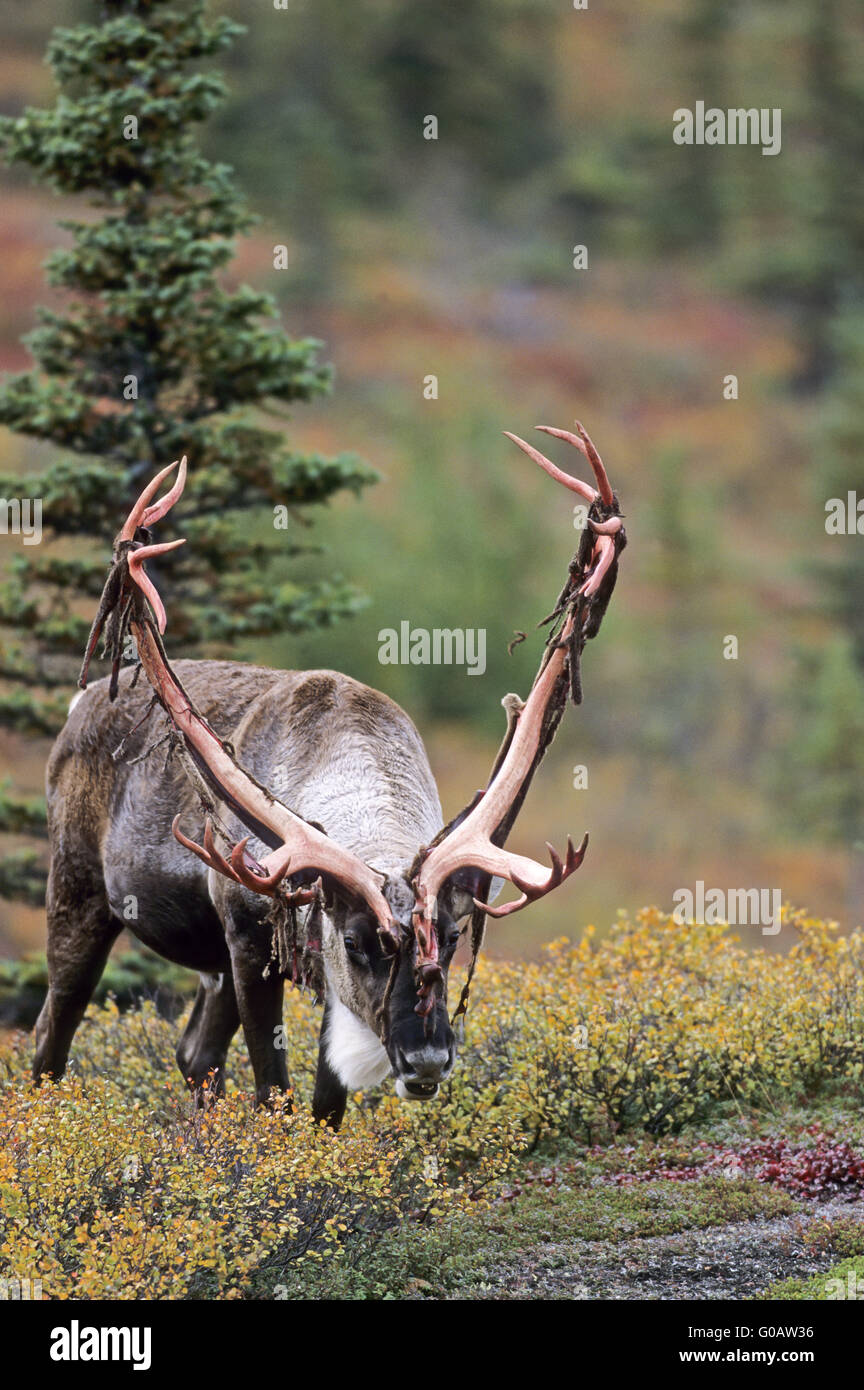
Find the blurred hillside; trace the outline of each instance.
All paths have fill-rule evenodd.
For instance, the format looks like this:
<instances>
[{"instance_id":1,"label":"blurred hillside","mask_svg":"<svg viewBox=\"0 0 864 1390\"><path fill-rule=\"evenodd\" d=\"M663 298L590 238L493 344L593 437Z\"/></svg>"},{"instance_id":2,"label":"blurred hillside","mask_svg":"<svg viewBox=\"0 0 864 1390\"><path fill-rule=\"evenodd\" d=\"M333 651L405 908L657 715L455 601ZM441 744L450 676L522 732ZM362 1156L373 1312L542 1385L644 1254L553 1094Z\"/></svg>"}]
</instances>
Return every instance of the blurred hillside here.
<instances>
[{"instance_id":1,"label":"blurred hillside","mask_svg":"<svg viewBox=\"0 0 864 1390\"><path fill-rule=\"evenodd\" d=\"M383 474L363 500L334 503L310 536L326 550L305 563L356 582L370 597L362 615L326 634L261 643L235 655L285 666L337 666L395 696L422 728L449 814L483 784L503 726L498 700L510 688L526 694L541 650L530 628L552 606L575 542L567 500L500 435L584 420L622 496L630 541L614 603L598 640L584 654L585 706L569 715L511 842L526 853L589 828L593 845L574 885L510 923L490 927L491 944L507 953L651 901L667 908L676 887L780 886L785 899L858 923L864 907L864 694L841 604L851 544L825 535L825 456L839 429L854 462L864 421L856 397L844 394L838 328L859 344L861 197L848 177L862 136L849 72L860 72L864 17L850 3L708 4L706 0L644 0L576 13L548 0L447 0L427 8L402 0L360 0L347 11L330 0L295 0L286 12L236 2L214 6L249 25L225 66L234 97L207 132L207 153L229 160L262 222L231 267L231 277L273 292L292 331L320 336L338 372L334 399L298 411L289 426L292 443L325 452L354 448ZM18 337L32 326L35 304L53 302L40 271L65 208L7 171L0 243L0 368L28 365ZM37 13L14 2L3 16L3 110L53 100L41 55L51 27L90 14L89 4L46 2ZM783 150L679 148L672 143L672 111L695 102L783 109ZM487 629L487 673L476 678L456 668L380 666L378 631L406 619L414 626ZM0 903L0 952L41 942L41 914ZM48 746L3 739L0 762L37 791ZM3 432L0 466L28 471L46 460L40 447ZM273 270L273 244L289 246L289 269ZM439 117L438 141L421 138L427 113ZM588 246L588 269L572 269L573 245ZM589 788L573 790L572 768L588 765ZM727 374L739 378L739 399L722 397ZM424 377L438 377L438 400L423 399ZM739 659L723 659L726 636L738 636ZM514 628L530 639L506 655ZM20 541L2 536L4 556Z\"/></svg>"}]
</instances>

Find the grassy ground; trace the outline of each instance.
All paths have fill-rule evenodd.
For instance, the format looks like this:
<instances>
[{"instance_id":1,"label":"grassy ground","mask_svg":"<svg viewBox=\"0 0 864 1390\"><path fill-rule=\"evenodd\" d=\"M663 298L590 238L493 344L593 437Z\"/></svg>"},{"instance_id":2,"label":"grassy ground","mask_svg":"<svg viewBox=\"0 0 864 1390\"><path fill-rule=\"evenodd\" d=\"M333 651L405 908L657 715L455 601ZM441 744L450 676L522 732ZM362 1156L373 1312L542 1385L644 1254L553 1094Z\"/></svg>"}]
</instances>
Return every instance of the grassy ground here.
<instances>
[{"instance_id":1,"label":"grassy ground","mask_svg":"<svg viewBox=\"0 0 864 1390\"><path fill-rule=\"evenodd\" d=\"M669 1140L613 1145L602 1150L559 1152L521 1164L501 1195L487 1207L422 1231L407 1225L385 1234L375 1246L310 1280L309 1270L282 1284L281 1297L327 1296L344 1299L549 1300L721 1299L732 1298L826 1299L832 1292L830 1281L864 1269L864 1216L859 1191L826 1201L790 1194L779 1182L736 1174L734 1163L719 1171L705 1169L715 1150L732 1151L761 1137L807 1131L816 1120L820 1129L854 1135L863 1152L864 1129L859 1105L840 1100L786 1110L766 1120L732 1115Z\"/></svg>"}]
</instances>

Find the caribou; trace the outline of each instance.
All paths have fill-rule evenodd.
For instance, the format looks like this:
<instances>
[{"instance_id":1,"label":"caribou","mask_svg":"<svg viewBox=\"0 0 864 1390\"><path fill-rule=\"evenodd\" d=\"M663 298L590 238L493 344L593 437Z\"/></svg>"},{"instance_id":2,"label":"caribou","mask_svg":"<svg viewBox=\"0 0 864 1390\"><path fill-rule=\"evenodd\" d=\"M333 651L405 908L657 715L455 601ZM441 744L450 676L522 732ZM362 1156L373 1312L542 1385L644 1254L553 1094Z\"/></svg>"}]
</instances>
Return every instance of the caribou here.
<instances>
[{"instance_id":1,"label":"caribou","mask_svg":"<svg viewBox=\"0 0 864 1390\"><path fill-rule=\"evenodd\" d=\"M486 787L446 826L424 744L408 715L387 696L335 670L285 671L221 660L168 660L162 639L168 619L147 564L185 542L154 542L151 529L183 495L187 460L163 469L145 488L116 538L109 573L89 638L77 694L48 762L47 797L51 858L47 899L49 990L36 1026L34 1079L62 1076L75 1033L117 937L124 928L161 956L198 973L201 981L175 1057L201 1104L223 1093L228 1046L241 1025L261 1104L290 1089L282 1015L284 979L309 984L324 1002L312 1109L317 1118L338 1129L349 1092L378 1084L392 1072L400 1098L425 1101L435 1096L455 1065L457 1016L464 1013L487 918L504 918L561 885L582 864L588 836L561 856L549 845L550 866L504 848L531 782L570 701L581 702L580 660L585 641L596 634L612 592L625 539L619 502L594 444L578 421L574 432L538 426L581 451L593 469L596 487L574 478L523 439L507 437L584 504L588 520L552 613L538 675L526 700L505 695L506 732ZM467 978L452 1021L448 1009L448 971L462 935L471 939ZM88 668L101 636L111 675L88 686ZM519 892L513 901L494 903L505 880ZM153 500L172 473L176 481L160 500ZM131 636L138 659L123 665ZM165 716L156 737L151 715Z\"/></svg>"}]
</instances>

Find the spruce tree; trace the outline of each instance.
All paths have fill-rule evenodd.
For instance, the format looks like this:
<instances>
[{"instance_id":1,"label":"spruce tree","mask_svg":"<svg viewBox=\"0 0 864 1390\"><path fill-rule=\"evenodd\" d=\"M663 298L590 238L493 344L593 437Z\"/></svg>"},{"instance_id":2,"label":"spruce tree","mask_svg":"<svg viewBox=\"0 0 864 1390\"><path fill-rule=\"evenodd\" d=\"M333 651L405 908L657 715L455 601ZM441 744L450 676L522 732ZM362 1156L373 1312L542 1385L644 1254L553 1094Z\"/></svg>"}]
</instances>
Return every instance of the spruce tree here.
<instances>
[{"instance_id":1,"label":"spruce tree","mask_svg":"<svg viewBox=\"0 0 864 1390\"><path fill-rule=\"evenodd\" d=\"M316 340L291 340L279 327L272 298L250 287L226 288L218 274L234 255L234 239L253 225L226 165L202 158L194 132L226 95L222 78L200 66L244 31L228 19L207 17L205 0L105 0L94 22L54 31L47 56L60 90L55 106L0 119L0 144L7 160L29 165L37 179L65 197L85 197L90 209L62 222L72 242L46 262L48 281L65 292L61 311L41 310L28 343L36 368L7 380L0 390L0 424L58 447L59 457L41 475L0 476L0 496L42 498L46 542L16 550L0 590L0 726L26 734L51 734L61 725L117 524L153 470L187 453L191 474L180 524L190 543L158 577L171 609L170 642L183 656L220 643L226 652L245 639L325 625L356 608L357 594L336 577L312 584L289 582L283 561L305 550L297 541L304 510L346 488L358 491L375 475L352 454L329 458L291 451L281 428L269 428L259 412L313 399L330 389L330 370L319 364ZM37 856L29 852L8 857L0 870L0 894L39 902L44 876ZM0 830L17 834L44 831L44 807L0 788Z\"/></svg>"}]
</instances>

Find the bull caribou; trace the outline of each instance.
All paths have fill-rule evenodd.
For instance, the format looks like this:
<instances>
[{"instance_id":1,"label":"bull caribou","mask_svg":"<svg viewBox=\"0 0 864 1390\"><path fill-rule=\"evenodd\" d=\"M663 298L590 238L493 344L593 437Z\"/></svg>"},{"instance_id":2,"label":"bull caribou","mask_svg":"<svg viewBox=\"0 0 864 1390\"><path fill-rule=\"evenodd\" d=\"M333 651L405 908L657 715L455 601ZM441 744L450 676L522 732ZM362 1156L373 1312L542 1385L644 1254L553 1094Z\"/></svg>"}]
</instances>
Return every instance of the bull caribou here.
<instances>
[{"instance_id":1,"label":"bull caribou","mask_svg":"<svg viewBox=\"0 0 864 1390\"><path fill-rule=\"evenodd\" d=\"M617 497L588 434L577 422L576 433L538 426L581 451L593 468L596 488L574 478L516 435L507 436L585 505L587 522L552 614L540 668L527 701L506 695L507 730L486 788L446 826L423 742L409 717L388 697L334 670L282 671L218 660L168 662L162 640L167 616L146 564L185 542L155 543L150 530L182 496L186 472L185 458L167 495L153 501L176 464L162 470L143 492L115 540L110 571L89 639L77 697L49 760L47 783L51 862L47 900L50 989L37 1023L34 1078L63 1074L73 1037L114 943L124 926L155 952L200 974L197 994L176 1055L182 1073L199 1098L222 1093L228 1044L242 1024L260 1103L290 1088L282 1028L283 978L311 981L324 1002L313 1106L315 1116L338 1128L349 1091L380 1083L391 1071L402 1099L431 1099L454 1067L456 1043L447 1005L448 970L462 932L470 933L471 963L457 1012L464 1012L486 918L509 915L563 883L582 863L588 837L559 856L550 845L551 867L504 848L538 765L556 732L568 699L581 701L580 660L585 641L596 634L614 585L625 536ZM88 665L102 635L112 674L87 688ZM492 902L506 879L520 896L498 907ZM134 669L120 664L130 634L138 651ZM150 716L161 708L168 731L152 738Z\"/></svg>"}]
</instances>

